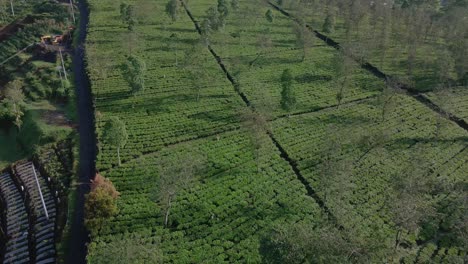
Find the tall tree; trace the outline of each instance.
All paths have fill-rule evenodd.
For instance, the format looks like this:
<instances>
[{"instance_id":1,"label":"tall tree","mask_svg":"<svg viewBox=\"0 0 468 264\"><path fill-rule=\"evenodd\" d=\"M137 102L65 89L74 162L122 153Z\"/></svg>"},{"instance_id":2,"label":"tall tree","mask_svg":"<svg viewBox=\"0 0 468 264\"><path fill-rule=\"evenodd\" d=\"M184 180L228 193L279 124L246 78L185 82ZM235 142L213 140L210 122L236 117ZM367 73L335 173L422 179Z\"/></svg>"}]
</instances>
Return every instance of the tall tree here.
<instances>
[{"instance_id":1,"label":"tall tree","mask_svg":"<svg viewBox=\"0 0 468 264\"><path fill-rule=\"evenodd\" d=\"M331 208L332 208L337 217L346 216L352 209L347 201L351 195L355 188L352 175L353 168L353 164L350 160L342 158L342 145L345 140L345 137L337 134L337 130L334 126L333 129L329 129L328 138L325 148L322 155L322 161L318 168L319 175L318 178L320 182L319 189L325 203Z\"/></svg>"},{"instance_id":2,"label":"tall tree","mask_svg":"<svg viewBox=\"0 0 468 264\"><path fill-rule=\"evenodd\" d=\"M285 69L287 70L284 70L281 76L281 84L282 88L281 95L281 106L284 110L289 112L295 108L296 104L296 98L293 89L293 77L291 72L289 69Z\"/></svg>"},{"instance_id":3,"label":"tall tree","mask_svg":"<svg viewBox=\"0 0 468 264\"><path fill-rule=\"evenodd\" d=\"M107 218L111 217L118 213L118 209L117 207L116 200L120 194L119 194L110 180L104 177L99 174L96 174L95 179L91 183L91 189L90 193L86 195L85 208L85 224L89 230L93 233L97 232Z\"/></svg>"},{"instance_id":4,"label":"tall tree","mask_svg":"<svg viewBox=\"0 0 468 264\"><path fill-rule=\"evenodd\" d=\"M206 10L206 18L202 23L202 28L204 35L209 36L210 33L216 31L220 30L224 25L224 21L221 16L217 8L215 7L211 7Z\"/></svg>"},{"instance_id":5,"label":"tall tree","mask_svg":"<svg viewBox=\"0 0 468 264\"><path fill-rule=\"evenodd\" d=\"M305 21L303 21L299 23L294 22L292 25L293 27L293 33L295 34L297 47L301 49L302 51L302 57L301 59L302 63L306 59L309 48L313 45L313 39L312 34L308 29L306 25Z\"/></svg>"},{"instance_id":6,"label":"tall tree","mask_svg":"<svg viewBox=\"0 0 468 264\"><path fill-rule=\"evenodd\" d=\"M22 91L23 84L24 83L20 80L17 79L7 84L5 90L5 97L8 103L9 102L12 106L11 113L12 113L14 117L14 122L13 120L14 125L18 128L18 131L20 129L22 124L22 120L21 119L24 114L23 109L24 99L25 99L24 95Z\"/></svg>"},{"instance_id":7,"label":"tall tree","mask_svg":"<svg viewBox=\"0 0 468 264\"><path fill-rule=\"evenodd\" d=\"M172 20L172 21L176 21L178 19L179 9L180 3L179 5L179 0L169 0L167 4L165 9L166 13Z\"/></svg>"},{"instance_id":8,"label":"tall tree","mask_svg":"<svg viewBox=\"0 0 468 264\"><path fill-rule=\"evenodd\" d=\"M129 56L126 63L123 68L124 68L124 77L130 86L134 95L138 93L143 91L145 87L145 83L144 79L146 70L146 66L145 62L135 56Z\"/></svg>"},{"instance_id":9,"label":"tall tree","mask_svg":"<svg viewBox=\"0 0 468 264\"><path fill-rule=\"evenodd\" d=\"M206 59L205 53L203 51L204 47L200 43L196 43L188 50L186 50L183 62L182 63L182 68L187 72L190 79L193 84L193 88L195 88L196 92L196 100L199 101L202 88L206 86L209 82L210 72L202 65Z\"/></svg>"},{"instance_id":10,"label":"tall tree","mask_svg":"<svg viewBox=\"0 0 468 264\"><path fill-rule=\"evenodd\" d=\"M399 83L395 80L391 78L388 78L384 87L383 85L383 90L379 96L379 103L381 104L382 108L381 114L382 120L380 121L384 122L388 113L392 111L396 105L398 97L398 94L404 93L404 92L401 88Z\"/></svg>"},{"instance_id":11,"label":"tall tree","mask_svg":"<svg viewBox=\"0 0 468 264\"><path fill-rule=\"evenodd\" d=\"M251 109L247 109L241 113L241 118L243 122L243 125L247 130L249 132L251 144L257 166L258 171L260 171L260 156L262 152L261 149L265 142L266 137L266 133L269 131L268 124L267 120L264 115L257 111L252 111Z\"/></svg>"},{"instance_id":12,"label":"tall tree","mask_svg":"<svg viewBox=\"0 0 468 264\"><path fill-rule=\"evenodd\" d=\"M320 223L318 228L315 224L304 222L290 224L284 224L277 226L262 239L260 249L264 263L286 263L290 264L313 263L349 263L349 256L351 256L353 247L341 235L338 229L326 223Z\"/></svg>"},{"instance_id":13,"label":"tall tree","mask_svg":"<svg viewBox=\"0 0 468 264\"><path fill-rule=\"evenodd\" d=\"M177 33L172 33L169 38L169 43L170 49L172 49L174 53L175 62L175 66L178 66L178 52L179 48L178 47L179 41L179 37Z\"/></svg>"},{"instance_id":14,"label":"tall tree","mask_svg":"<svg viewBox=\"0 0 468 264\"><path fill-rule=\"evenodd\" d=\"M127 26L128 30L133 32L134 30L134 26L135 26L137 22L135 14L135 9L133 5L129 5L125 3L122 3L120 6L120 15L122 20Z\"/></svg>"},{"instance_id":15,"label":"tall tree","mask_svg":"<svg viewBox=\"0 0 468 264\"><path fill-rule=\"evenodd\" d=\"M189 188L193 185L196 176L203 167L205 162L202 155L186 152L178 157L172 157L162 156L158 164L159 174L159 178L153 193L153 200L158 203L159 203L163 211L164 217L164 226L168 227L170 213L175 199L180 192Z\"/></svg>"},{"instance_id":16,"label":"tall tree","mask_svg":"<svg viewBox=\"0 0 468 264\"><path fill-rule=\"evenodd\" d=\"M348 56L349 52L345 46L343 51L337 53L333 59L332 63L334 70L335 68L334 82L337 89L336 97L338 105L340 105L345 95L346 90L352 85L352 76L356 68L356 64L353 59Z\"/></svg>"},{"instance_id":17,"label":"tall tree","mask_svg":"<svg viewBox=\"0 0 468 264\"><path fill-rule=\"evenodd\" d=\"M256 44L259 49L257 55L254 59L249 62L249 66L251 67L263 56L261 55L266 55L273 46L273 41L272 43L270 30L271 29L267 28L264 30L258 35Z\"/></svg>"},{"instance_id":18,"label":"tall tree","mask_svg":"<svg viewBox=\"0 0 468 264\"><path fill-rule=\"evenodd\" d=\"M10 0L10 6L12 14L12 16L15 16L14 5L13 4L13 0Z\"/></svg>"},{"instance_id":19,"label":"tall tree","mask_svg":"<svg viewBox=\"0 0 468 264\"><path fill-rule=\"evenodd\" d=\"M325 33L332 33L334 32L335 24L335 18L331 12L327 12L327 14L322 27L322 31Z\"/></svg>"},{"instance_id":20,"label":"tall tree","mask_svg":"<svg viewBox=\"0 0 468 264\"><path fill-rule=\"evenodd\" d=\"M217 9L221 19L224 21L227 17L229 14L229 4L227 0L218 0L218 2Z\"/></svg>"},{"instance_id":21,"label":"tall tree","mask_svg":"<svg viewBox=\"0 0 468 264\"><path fill-rule=\"evenodd\" d=\"M274 19L273 12L272 13L271 9L268 9L266 13L265 12L265 17L268 22L272 23Z\"/></svg>"},{"instance_id":22,"label":"tall tree","mask_svg":"<svg viewBox=\"0 0 468 264\"><path fill-rule=\"evenodd\" d=\"M235 11L237 11L239 8L239 0L231 0L231 8Z\"/></svg>"},{"instance_id":23,"label":"tall tree","mask_svg":"<svg viewBox=\"0 0 468 264\"><path fill-rule=\"evenodd\" d=\"M402 234L405 232L412 234L420 228L425 219L433 215L435 210L427 196L431 193L433 187L433 183L428 173L430 168L429 163L422 153L416 153L403 169L399 172L394 173L391 177L391 182L393 189L393 195L389 192L390 197L387 201L390 209L390 214L396 226L397 231L395 239L394 255L396 255L402 240Z\"/></svg>"},{"instance_id":24,"label":"tall tree","mask_svg":"<svg viewBox=\"0 0 468 264\"><path fill-rule=\"evenodd\" d=\"M127 134L125 123L117 117L111 117L104 126L103 139L109 144L117 148L118 164L120 167L121 165L120 150L126 145L128 138L128 132Z\"/></svg>"}]
</instances>

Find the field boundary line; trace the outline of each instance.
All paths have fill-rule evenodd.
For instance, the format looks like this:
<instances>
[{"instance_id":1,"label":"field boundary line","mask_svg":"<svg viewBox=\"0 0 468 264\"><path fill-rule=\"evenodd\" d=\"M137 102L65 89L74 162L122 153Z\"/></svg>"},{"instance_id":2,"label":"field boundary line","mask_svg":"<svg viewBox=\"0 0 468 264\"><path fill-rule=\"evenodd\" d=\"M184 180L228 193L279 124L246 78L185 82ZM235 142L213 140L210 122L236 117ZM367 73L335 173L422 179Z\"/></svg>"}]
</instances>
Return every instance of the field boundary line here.
<instances>
[{"instance_id":1,"label":"field boundary line","mask_svg":"<svg viewBox=\"0 0 468 264\"><path fill-rule=\"evenodd\" d=\"M428 97L414 88L404 83L398 81L396 84L392 85L392 88L397 88L404 90L408 96L410 96L436 113L445 118L453 122L463 129L468 132L468 123L463 119L450 112L446 111L441 107L428 98ZM391 80L395 80L391 75L386 74L368 61L364 61L349 53L345 53L340 44L329 37L316 30L309 24L304 24L315 36L323 41L328 45L342 52L347 56L351 58L359 64L361 68L366 70L378 78L384 80L388 84ZM301 23L298 19L277 5L268 0L269 5L282 14L297 23Z\"/></svg>"},{"instance_id":2,"label":"field boundary line","mask_svg":"<svg viewBox=\"0 0 468 264\"><path fill-rule=\"evenodd\" d=\"M296 176L297 179L299 180L306 190L308 196L312 198L323 211L328 218L338 229L342 230L343 228L337 221L337 219L329 209L326 205L324 201L318 196L316 191L312 188L310 184L306 179L301 173L297 167L296 163L289 155L286 151L276 139L270 131L267 131L266 133L277 149L280 153L280 157L287 162ZM229 72L223 62L219 55L213 49L210 44L207 44L207 48L216 60L228 79L232 84L234 89L242 99L246 105L252 112L256 112L255 107L251 103L248 98L240 89L240 85L233 77ZM181 4L192 21L195 27L197 32L201 35L203 34L201 29L197 21L192 14L189 9L184 0L180 0Z\"/></svg>"},{"instance_id":3,"label":"field boundary line","mask_svg":"<svg viewBox=\"0 0 468 264\"><path fill-rule=\"evenodd\" d=\"M315 113L330 109L337 109L341 107L357 104L369 101L378 97L380 95L376 94L375 95L371 95L363 98L356 99L339 104L335 104L316 108L293 113L289 114L284 114L273 118L267 121L273 122L284 118L291 118Z\"/></svg>"},{"instance_id":4,"label":"field boundary line","mask_svg":"<svg viewBox=\"0 0 468 264\"><path fill-rule=\"evenodd\" d=\"M151 151L142 152L141 155L135 156L131 159L125 160L122 161L122 165L139 159L146 156L152 155L159 152L164 148L166 148L176 146L194 141L206 139L213 137L217 135L221 135L227 133L233 132L240 129L242 127L239 125L234 128L222 131L214 132L203 135L197 136L189 139L183 140L173 143L166 143L162 145L161 144L161 148L157 150ZM100 170L101 173L108 173L113 170L119 168L119 166L114 164L111 168Z\"/></svg>"}]
</instances>

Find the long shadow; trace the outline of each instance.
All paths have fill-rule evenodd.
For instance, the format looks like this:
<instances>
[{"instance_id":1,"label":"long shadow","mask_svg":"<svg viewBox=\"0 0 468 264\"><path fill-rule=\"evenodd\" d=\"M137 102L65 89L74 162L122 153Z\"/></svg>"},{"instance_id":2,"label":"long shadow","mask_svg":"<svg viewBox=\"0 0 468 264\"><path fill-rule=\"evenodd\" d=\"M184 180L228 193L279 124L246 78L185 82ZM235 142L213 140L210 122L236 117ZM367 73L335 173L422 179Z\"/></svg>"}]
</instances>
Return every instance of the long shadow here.
<instances>
[{"instance_id":1,"label":"long shadow","mask_svg":"<svg viewBox=\"0 0 468 264\"><path fill-rule=\"evenodd\" d=\"M309 73L305 73L294 77L296 78L295 79L295 81L299 83L303 83L322 82L327 82L332 80L332 76L330 75L320 75Z\"/></svg>"},{"instance_id":2,"label":"long shadow","mask_svg":"<svg viewBox=\"0 0 468 264\"><path fill-rule=\"evenodd\" d=\"M468 136L460 136L449 139L443 139L435 137L430 138L414 137L405 137L397 139L393 141L393 144L406 145L410 144L414 142L426 144L429 143L454 143L458 142L468 144Z\"/></svg>"},{"instance_id":3,"label":"long shadow","mask_svg":"<svg viewBox=\"0 0 468 264\"><path fill-rule=\"evenodd\" d=\"M166 32L166 31L170 30L170 32L174 32L187 33L193 33L193 29L179 28L165 28L160 26L156 26L155 28L162 32Z\"/></svg>"},{"instance_id":4,"label":"long shadow","mask_svg":"<svg viewBox=\"0 0 468 264\"><path fill-rule=\"evenodd\" d=\"M275 138L271 132L267 132L268 137L269 136L273 143L280 153L280 157L288 163L297 178L304 186L307 192L307 195L314 199L314 200L325 213L328 217L329 220L341 229L343 228L338 224L337 219L329 209L325 203L314 190L309 183L301 173L297 166L296 161L293 160L286 151L281 145ZM223 71L226 75L227 79L231 82L235 90L244 102L247 107L254 111L255 109L247 97L240 89L240 85L238 83L227 69L222 60L210 45L206 46L210 52L216 60ZM200 35L202 35L202 31L199 25L183 0L180 1L187 14L190 18L194 24L195 28Z\"/></svg>"},{"instance_id":5,"label":"long shadow","mask_svg":"<svg viewBox=\"0 0 468 264\"><path fill-rule=\"evenodd\" d=\"M463 119L451 113L446 111L436 104L425 95L421 94L419 90L404 83L396 81L398 82L392 84L392 86L400 88L406 91L409 96L411 96L418 101L426 106L433 111L445 118L455 123L466 131L468 132L468 123ZM387 82L392 81L393 83L396 79L391 76L386 74L379 69L375 66L368 62L364 61L360 58L352 54L349 53L345 54L360 64L362 68L368 71L378 78L382 79ZM328 45L340 51L344 51L343 50L340 44L327 36L314 29L310 25L306 25L309 30L318 38L324 41ZM277 5L269 1L269 5L273 7L273 8L294 21L299 23L298 19Z\"/></svg>"}]
</instances>

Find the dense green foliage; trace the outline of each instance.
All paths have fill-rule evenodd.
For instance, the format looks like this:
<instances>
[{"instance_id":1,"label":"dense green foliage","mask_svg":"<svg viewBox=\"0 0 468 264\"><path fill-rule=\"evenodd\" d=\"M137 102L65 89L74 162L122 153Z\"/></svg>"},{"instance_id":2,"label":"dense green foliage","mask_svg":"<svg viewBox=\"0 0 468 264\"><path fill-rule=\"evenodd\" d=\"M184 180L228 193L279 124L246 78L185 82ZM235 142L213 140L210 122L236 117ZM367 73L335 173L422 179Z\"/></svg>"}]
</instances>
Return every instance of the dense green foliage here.
<instances>
[{"instance_id":1,"label":"dense green foliage","mask_svg":"<svg viewBox=\"0 0 468 264\"><path fill-rule=\"evenodd\" d=\"M296 104L296 100L293 89L292 84L293 77L289 69L285 70L284 70L281 76L281 84L282 88L281 95L281 106L284 110L289 111L293 110Z\"/></svg>"},{"instance_id":2,"label":"dense green foliage","mask_svg":"<svg viewBox=\"0 0 468 264\"><path fill-rule=\"evenodd\" d=\"M8 144L8 149L13 150L10 156L17 157L32 156L33 152L37 146L45 144L66 136L69 132L69 128L60 124L56 125L47 114L53 112L57 113L63 111L62 104L67 104L74 108L73 96L74 92L69 80L65 80L63 74L58 69L62 70L60 59L56 53L49 51L38 45L41 36L62 32L67 29L66 24L70 22L68 10L66 6L48 1L12 1L17 11L15 16L16 22L23 24L18 29L11 32L1 41L0 50L0 108L0 120L3 130L0 137L6 137L13 141ZM64 51L65 70L70 68L71 58ZM8 153L0 156L0 160L11 160ZM18 129L17 133L11 133L11 125ZM4 7L7 3L0 2L0 11ZM53 104L59 103L54 106L43 100L48 100Z\"/></svg>"},{"instance_id":3,"label":"dense green foliage","mask_svg":"<svg viewBox=\"0 0 468 264\"><path fill-rule=\"evenodd\" d=\"M127 79L127 81L132 89L132 92L135 93L142 92L140 91L144 90L145 85L144 80L144 76L146 69L145 63L139 59L133 56L129 56L127 62L124 66L124 75Z\"/></svg>"},{"instance_id":4,"label":"dense green foliage","mask_svg":"<svg viewBox=\"0 0 468 264\"><path fill-rule=\"evenodd\" d=\"M124 147L127 142L128 138L128 134L124 122L117 117L111 117L104 126L104 132L103 137L106 143L111 146L117 148L118 164L121 165L120 149Z\"/></svg>"},{"instance_id":5,"label":"dense green foliage","mask_svg":"<svg viewBox=\"0 0 468 264\"><path fill-rule=\"evenodd\" d=\"M198 34L190 17L181 10L177 11L177 19L173 19L167 0L150 1L157 15L139 15L134 29L139 41L126 37L127 31L118 18L118 6L111 0L90 0L91 17L88 41L88 69L96 102L96 116L100 151L97 162L98 169L114 183L121 195L117 202L118 212L115 216L99 218L102 224L93 230L88 259L90 263L105 263L109 253L122 248L122 240L136 245L121 257L136 262L148 261L148 256L135 253L138 249L154 252L154 262L175 263L305 263L424 263L433 256L442 261L462 262L465 255L466 221L463 214L468 159L467 132L405 93L397 90L359 67L358 63L344 55L357 48L349 44L342 52L326 46L312 35L305 15L298 25L262 1L187 1L187 7L201 30ZM105 125L113 116L125 121L129 141L122 150L122 166L115 166L114 147L105 141ZM145 89L135 95L118 66L126 63L128 46L130 53L146 62ZM328 21L320 20L320 27L335 34L341 34L341 18L330 9ZM309 11L308 1L284 1L283 6ZM231 85L217 62L230 73ZM134 1L137 10L140 2Z\"/></svg>"},{"instance_id":6,"label":"dense green foliage","mask_svg":"<svg viewBox=\"0 0 468 264\"><path fill-rule=\"evenodd\" d=\"M394 2L361 0L350 3L343 1L336 1L332 3L324 0L310 1L284 0L282 5L287 11L308 23L315 29L321 31L344 46L350 48L349 52L370 62L377 66L386 73L393 75L422 91L428 91L455 83L466 85L468 76L468 34L466 18L468 7L465 1L398 1Z\"/></svg>"}]
</instances>

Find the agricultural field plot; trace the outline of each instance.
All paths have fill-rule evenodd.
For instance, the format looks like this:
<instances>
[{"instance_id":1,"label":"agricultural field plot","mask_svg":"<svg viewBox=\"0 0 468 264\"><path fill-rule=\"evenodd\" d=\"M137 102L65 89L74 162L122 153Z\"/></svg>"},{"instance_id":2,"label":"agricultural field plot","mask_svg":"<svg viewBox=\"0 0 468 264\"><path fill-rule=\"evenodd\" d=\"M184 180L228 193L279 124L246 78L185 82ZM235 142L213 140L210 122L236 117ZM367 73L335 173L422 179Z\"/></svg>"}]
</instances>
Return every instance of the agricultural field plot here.
<instances>
[{"instance_id":1,"label":"agricultural field plot","mask_svg":"<svg viewBox=\"0 0 468 264\"><path fill-rule=\"evenodd\" d=\"M317 2L301 6L291 1L286 1L282 8L293 16L303 20L315 30L329 37L340 44L358 57L362 58L377 67L383 72L399 79L423 92L438 88L446 79L457 80L463 78L463 71L466 71L466 63L463 67L464 54L457 51L457 47L463 47L463 40L459 36L466 34L465 28L452 17L465 11L452 9L443 14L439 11L434 14L419 12L417 8L413 9L397 8L392 9L391 5L377 3L371 13L365 9L370 8L363 3L355 5L352 11L348 10L352 5L340 10L335 6ZM326 30L324 25L328 15L332 26ZM276 0L269 2L277 4ZM462 74L457 76L457 71ZM277 15L281 15L278 11Z\"/></svg>"},{"instance_id":2,"label":"agricultural field plot","mask_svg":"<svg viewBox=\"0 0 468 264\"><path fill-rule=\"evenodd\" d=\"M232 1L224 27L199 35L193 22L207 31L206 20L212 10L220 20L224 1L205 0L187 3L189 15L178 1L132 1L135 24L125 25L125 4L118 6L111 0L90 0L91 17L87 47L88 69L94 97L99 154L97 158L98 173L87 197L85 223L91 233L88 263L117 262L120 256L143 262L196 263L266 263L265 243L278 243L280 254L296 251L306 254L296 259L313 259L314 254L299 241L275 241L278 228L309 222L306 233L332 228L325 239L347 242L353 250L337 249L348 260L362 257L368 262L397 262L414 263L424 259L424 254L440 254L440 259L450 258L443 252L461 259L467 255L456 239L453 223L443 217L459 219L458 211L440 212L458 198L459 186L465 186L468 160L468 135L466 131L405 93L385 88L385 83L362 69L337 51L314 38L304 50L297 40L311 34L299 34L291 19L274 12L266 3L257 1ZM145 88L135 93L123 69L127 58L134 55L146 63ZM106 141L110 123L115 116L125 123L128 140L120 151L124 163L117 166L117 148ZM291 69L297 106L288 112L281 109L282 72ZM109 206L107 217L94 212L93 203L100 191L107 192L117 204ZM420 204L437 211L428 218L407 223L406 215L420 211ZM178 8L173 21L169 18L170 8ZM343 90L341 103L337 94Z\"/></svg>"},{"instance_id":3,"label":"agricultural field plot","mask_svg":"<svg viewBox=\"0 0 468 264\"><path fill-rule=\"evenodd\" d=\"M129 160L142 154L156 151L165 145L231 130L238 127L238 110L243 104L228 82L219 67L205 48L199 46L199 36L194 29L193 25L187 16L181 16L180 20L171 24L166 16L143 16L149 19L135 26L135 33L130 34L119 18L119 10L114 1L91 1L91 16L88 43L89 71L95 99L98 134L108 117L116 116L125 122L129 136L128 142L122 152L122 161ZM145 61L147 69L145 76L145 90L135 95L131 93L130 86L125 80L120 66L125 62L125 58L130 52ZM98 159L98 169L106 169L117 163L115 150L101 143L102 148ZM196 55L189 67L205 69L207 77L203 82L195 81L193 76L198 73L184 66L188 58L186 54L191 53ZM152 6L159 12L163 13L160 6L158 1ZM130 41L122 41L129 37ZM115 49L121 52L116 54Z\"/></svg>"},{"instance_id":4,"label":"agricultural field plot","mask_svg":"<svg viewBox=\"0 0 468 264\"><path fill-rule=\"evenodd\" d=\"M468 161L468 139L466 131L440 117L409 97L397 96L394 105L382 120L382 106L375 100L293 117L278 120L272 123L272 129L276 138L296 163L300 171L322 198L344 228L358 228L360 235L380 240L381 246L392 247L396 233L394 221L389 206L395 198L395 191L392 187L400 175L422 174L435 183L449 182L454 185L466 183L466 165ZM433 196L427 195L428 200L435 203L447 195L443 190ZM407 239L412 243L416 243L414 239L424 239L421 232L415 235L409 234ZM333 175L336 177L327 177L322 175Z\"/></svg>"},{"instance_id":5,"label":"agricultural field plot","mask_svg":"<svg viewBox=\"0 0 468 264\"><path fill-rule=\"evenodd\" d=\"M229 71L240 85L240 90L244 92L254 107L270 115L280 116L288 113L280 108L281 90L280 76L283 70L290 69L294 77L294 88L297 100L297 105L290 113L313 111L338 104L336 97L340 88L340 84L344 78L337 73L337 64L341 64L338 52L307 32L304 40L306 48L302 49L297 36L293 29L291 19L276 13L270 23L265 14L272 9L265 5L258 7L259 3L255 1L239 1L239 8L235 11L231 10L225 22L225 27L218 32L213 32L208 35L208 41L223 61ZM348 86L344 93L342 103L348 102L373 96L379 93L384 83L366 72L360 69L357 64L351 64L346 82ZM189 2L188 6L200 26L207 17L206 10L217 5L215 0L203 0L205 1Z\"/></svg>"},{"instance_id":6,"label":"agricultural field plot","mask_svg":"<svg viewBox=\"0 0 468 264\"><path fill-rule=\"evenodd\" d=\"M122 195L118 200L119 214L105 223L93 240L89 260L93 263L98 263L114 243L118 243L122 236L129 237L131 233L140 234L151 243L157 240L165 262L171 263L204 262L222 263L253 262L258 263L261 259L259 252L260 240L267 230L275 225L306 220L318 224L324 219L320 209L311 197L307 196L305 188L296 177L287 162L281 159L279 153L266 134L260 139L263 143L258 153L252 148L251 135L243 129L222 134L219 140L215 137L191 141L166 148L157 153L141 157L105 173ZM154 201L159 175L158 165L162 158L183 161L189 156L198 156L203 158L204 165L193 186L179 194L173 204L168 224L168 229L163 228L164 222L161 205Z\"/></svg>"},{"instance_id":7,"label":"agricultural field plot","mask_svg":"<svg viewBox=\"0 0 468 264\"><path fill-rule=\"evenodd\" d=\"M432 100L444 110L453 114L463 119L468 123L468 87L455 87L457 88L448 89L436 92L430 92L425 95Z\"/></svg>"}]
</instances>

